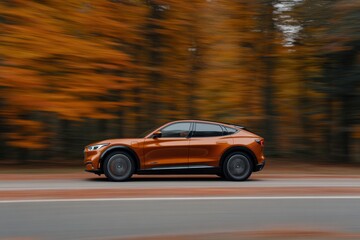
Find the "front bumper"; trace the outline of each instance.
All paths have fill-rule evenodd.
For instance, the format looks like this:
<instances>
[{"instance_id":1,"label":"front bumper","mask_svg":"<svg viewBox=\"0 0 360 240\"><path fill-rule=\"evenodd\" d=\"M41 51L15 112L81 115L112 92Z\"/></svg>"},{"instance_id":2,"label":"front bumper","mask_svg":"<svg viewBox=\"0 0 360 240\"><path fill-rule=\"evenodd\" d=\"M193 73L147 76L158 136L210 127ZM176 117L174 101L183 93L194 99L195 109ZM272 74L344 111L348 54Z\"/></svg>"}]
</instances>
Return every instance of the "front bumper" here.
<instances>
[{"instance_id":1,"label":"front bumper","mask_svg":"<svg viewBox=\"0 0 360 240\"><path fill-rule=\"evenodd\" d=\"M85 169L86 172L88 172L96 174L100 176L103 172L99 169L89 170Z\"/></svg>"},{"instance_id":2,"label":"front bumper","mask_svg":"<svg viewBox=\"0 0 360 240\"><path fill-rule=\"evenodd\" d=\"M85 171L88 172L94 173L99 175L103 173L102 172L100 169L95 169L93 166L92 162L86 162L85 165Z\"/></svg>"},{"instance_id":3,"label":"front bumper","mask_svg":"<svg viewBox=\"0 0 360 240\"><path fill-rule=\"evenodd\" d=\"M96 173L100 171L99 164L100 157L101 153L100 151L89 151L85 150L84 153L84 159L85 171L90 172Z\"/></svg>"},{"instance_id":4,"label":"front bumper","mask_svg":"<svg viewBox=\"0 0 360 240\"><path fill-rule=\"evenodd\" d=\"M261 171L265 166L265 159L262 163L255 166L254 171L255 172Z\"/></svg>"}]
</instances>

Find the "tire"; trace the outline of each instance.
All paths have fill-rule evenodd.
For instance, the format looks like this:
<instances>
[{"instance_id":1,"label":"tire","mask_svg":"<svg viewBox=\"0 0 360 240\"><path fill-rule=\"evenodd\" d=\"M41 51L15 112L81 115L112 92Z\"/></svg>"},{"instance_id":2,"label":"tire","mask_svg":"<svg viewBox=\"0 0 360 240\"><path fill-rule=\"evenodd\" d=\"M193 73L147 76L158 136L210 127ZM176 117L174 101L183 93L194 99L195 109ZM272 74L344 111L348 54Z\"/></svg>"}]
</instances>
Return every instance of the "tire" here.
<instances>
[{"instance_id":1,"label":"tire","mask_svg":"<svg viewBox=\"0 0 360 240\"><path fill-rule=\"evenodd\" d=\"M112 154L111 154L105 159L103 168L105 176L111 181L125 181L131 178L131 177L134 172L135 167L134 162L130 155L124 152L116 152Z\"/></svg>"},{"instance_id":2,"label":"tire","mask_svg":"<svg viewBox=\"0 0 360 240\"><path fill-rule=\"evenodd\" d=\"M244 181L248 179L252 173L253 171L253 164L251 160L246 154L239 152L235 152L226 157L226 158L223 164L222 168L224 175L227 180L236 181Z\"/></svg>"}]
</instances>

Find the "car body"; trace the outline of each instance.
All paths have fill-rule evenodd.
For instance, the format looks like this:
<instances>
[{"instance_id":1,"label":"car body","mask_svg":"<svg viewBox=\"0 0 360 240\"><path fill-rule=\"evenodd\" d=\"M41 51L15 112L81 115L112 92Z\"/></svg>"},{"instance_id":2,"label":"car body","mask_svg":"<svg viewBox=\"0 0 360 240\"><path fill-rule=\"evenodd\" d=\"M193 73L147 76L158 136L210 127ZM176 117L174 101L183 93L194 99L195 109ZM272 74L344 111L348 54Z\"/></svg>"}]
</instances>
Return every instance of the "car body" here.
<instances>
[{"instance_id":1,"label":"car body","mask_svg":"<svg viewBox=\"0 0 360 240\"><path fill-rule=\"evenodd\" d=\"M114 181L123 181L129 179L133 174L190 173L208 173L216 174L229 180L246 180L253 172L262 170L265 164L264 149L264 139L240 126L224 123L200 120L181 120L167 123L146 134L139 138L134 138L110 139L94 143L85 147L84 154L85 155L84 162L86 171L95 173L100 175L104 173L109 180Z\"/></svg>"}]
</instances>

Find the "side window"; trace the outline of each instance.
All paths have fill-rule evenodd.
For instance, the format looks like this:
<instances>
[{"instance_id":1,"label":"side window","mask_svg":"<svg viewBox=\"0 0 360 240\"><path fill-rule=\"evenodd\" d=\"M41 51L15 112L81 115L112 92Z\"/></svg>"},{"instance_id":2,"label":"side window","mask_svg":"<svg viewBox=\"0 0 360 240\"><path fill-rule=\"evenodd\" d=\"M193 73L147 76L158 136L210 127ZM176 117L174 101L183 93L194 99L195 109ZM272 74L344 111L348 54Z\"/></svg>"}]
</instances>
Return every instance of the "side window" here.
<instances>
[{"instance_id":1,"label":"side window","mask_svg":"<svg viewBox=\"0 0 360 240\"><path fill-rule=\"evenodd\" d=\"M229 135L234 133L238 131L237 130L233 128L223 126L223 128L227 131L223 134L225 135Z\"/></svg>"},{"instance_id":2,"label":"side window","mask_svg":"<svg viewBox=\"0 0 360 240\"><path fill-rule=\"evenodd\" d=\"M200 123L196 123L196 127L193 137L207 137L218 136L222 136L223 134L222 128L218 125L214 124Z\"/></svg>"},{"instance_id":3,"label":"side window","mask_svg":"<svg viewBox=\"0 0 360 240\"><path fill-rule=\"evenodd\" d=\"M162 138L181 137L187 137L190 131L191 122L184 122L182 123L175 123L165 127L161 130L161 136Z\"/></svg>"}]
</instances>

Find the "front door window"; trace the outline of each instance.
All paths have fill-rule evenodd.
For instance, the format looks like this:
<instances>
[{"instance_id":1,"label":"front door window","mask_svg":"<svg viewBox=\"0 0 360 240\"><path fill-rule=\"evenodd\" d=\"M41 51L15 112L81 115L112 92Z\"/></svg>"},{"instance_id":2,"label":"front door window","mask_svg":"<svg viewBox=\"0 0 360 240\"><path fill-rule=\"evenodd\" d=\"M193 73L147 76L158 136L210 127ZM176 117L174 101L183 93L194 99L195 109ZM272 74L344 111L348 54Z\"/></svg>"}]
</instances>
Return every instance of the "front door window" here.
<instances>
[{"instance_id":1,"label":"front door window","mask_svg":"<svg viewBox=\"0 0 360 240\"><path fill-rule=\"evenodd\" d=\"M190 132L190 128L191 124L190 122L184 122L180 123L175 123L165 127L161 130L161 137L164 138L173 138L184 137L184 138L188 136Z\"/></svg>"}]
</instances>

